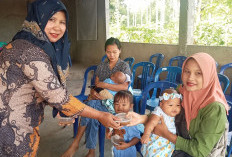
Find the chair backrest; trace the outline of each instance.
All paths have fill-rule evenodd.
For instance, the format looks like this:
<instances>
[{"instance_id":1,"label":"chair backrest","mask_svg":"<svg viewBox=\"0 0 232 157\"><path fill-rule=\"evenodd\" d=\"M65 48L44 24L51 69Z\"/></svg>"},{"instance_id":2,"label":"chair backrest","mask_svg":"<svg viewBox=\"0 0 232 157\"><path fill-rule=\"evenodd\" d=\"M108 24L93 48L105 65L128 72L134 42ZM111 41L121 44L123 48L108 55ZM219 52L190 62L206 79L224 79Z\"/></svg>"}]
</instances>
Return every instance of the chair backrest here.
<instances>
[{"instance_id":1,"label":"chair backrest","mask_svg":"<svg viewBox=\"0 0 232 157\"><path fill-rule=\"evenodd\" d=\"M155 74L154 81L155 82L160 81L160 74L164 72L167 72L167 77L163 80L179 84L182 82L181 79L181 77L177 77L178 75L181 76L182 70L182 68L174 66L169 66L167 67L163 67L159 68Z\"/></svg>"},{"instance_id":2,"label":"chair backrest","mask_svg":"<svg viewBox=\"0 0 232 157\"><path fill-rule=\"evenodd\" d=\"M107 55L105 55L101 58L101 62L103 62L107 59Z\"/></svg>"},{"instance_id":3,"label":"chair backrest","mask_svg":"<svg viewBox=\"0 0 232 157\"><path fill-rule=\"evenodd\" d=\"M220 74L224 74L225 70L229 68L232 68L232 63L227 63L229 64L226 64L222 66L221 67L220 71L219 72Z\"/></svg>"},{"instance_id":4,"label":"chair backrest","mask_svg":"<svg viewBox=\"0 0 232 157\"><path fill-rule=\"evenodd\" d=\"M143 69L142 70L141 75L142 75L141 80L141 89L143 90L148 82L147 81L148 77L150 77L154 75L155 67L155 65L153 63L149 62L138 62L140 63L136 63L133 67L132 72L132 77L131 86L133 89L135 79L136 71L139 67Z\"/></svg>"},{"instance_id":5,"label":"chair backrest","mask_svg":"<svg viewBox=\"0 0 232 157\"><path fill-rule=\"evenodd\" d=\"M161 53L158 53L151 55L149 59L149 62L151 62L155 64L156 68L155 67L155 72L162 66L163 58L164 60L164 55ZM154 58L156 58L155 62L153 62Z\"/></svg>"},{"instance_id":6,"label":"chair backrest","mask_svg":"<svg viewBox=\"0 0 232 157\"><path fill-rule=\"evenodd\" d=\"M220 70L219 73L225 75L225 71L229 68L232 68L232 63L227 63L229 64L226 64L220 67L222 68ZM231 87L230 95L232 96L232 89ZM231 86L232 88L232 83Z\"/></svg>"},{"instance_id":7,"label":"chair backrest","mask_svg":"<svg viewBox=\"0 0 232 157\"><path fill-rule=\"evenodd\" d=\"M88 75L90 75L91 70L93 73L92 77L90 81L90 85L93 86L95 83L95 74L97 67L97 65L93 65L93 66L88 67L85 72L84 75L83 83L82 88L80 95L84 96L84 94L87 98L87 95L85 95L86 88L88 80Z\"/></svg>"},{"instance_id":8,"label":"chair backrest","mask_svg":"<svg viewBox=\"0 0 232 157\"><path fill-rule=\"evenodd\" d=\"M135 60L134 57L128 57L123 60L128 63L130 67L131 68Z\"/></svg>"},{"instance_id":9,"label":"chair backrest","mask_svg":"<svg viewBox=\"0 0 232 157\"><path fill-rule=\"evenodd\" d=\"M218 76L220 84L224 93L224 95L226 91L229 86L230 82L229 78L225 75L218 73Z\"/></svg>"},{"instance_id":10,"label":"chair backrest","mask_svg":"<svg viewBox=\"0 0 232 157\"><path fill-rule=\"evenodd\" d=\"M142 93L141 105L140 105L141 107L139 111L140 111L140 114L145 114L146 104L147 106L147 100L150 99L156 99L157 95L157 91L160 91L161 94L165 89L171 88L169 87L177 88L177 84L167 81L159 81L157 82L152 82L147 85L144 89ZM150 96L150 94L152 90L153 90L153 92Z\"/></svg>"},{"instance_id":11,"label":"chair backrest","mask_svg":"<svg viewBox=\"0 0 232 157\"><path fill-rule=\"evenodd\" d=\"M186 59L188 57L184 56L176 56L172 58L169 60L169 65L167 66L173 66L173 63L176 62L177 62L177 66L182 68L183 63Z\"/></svg>"}]
</instances>

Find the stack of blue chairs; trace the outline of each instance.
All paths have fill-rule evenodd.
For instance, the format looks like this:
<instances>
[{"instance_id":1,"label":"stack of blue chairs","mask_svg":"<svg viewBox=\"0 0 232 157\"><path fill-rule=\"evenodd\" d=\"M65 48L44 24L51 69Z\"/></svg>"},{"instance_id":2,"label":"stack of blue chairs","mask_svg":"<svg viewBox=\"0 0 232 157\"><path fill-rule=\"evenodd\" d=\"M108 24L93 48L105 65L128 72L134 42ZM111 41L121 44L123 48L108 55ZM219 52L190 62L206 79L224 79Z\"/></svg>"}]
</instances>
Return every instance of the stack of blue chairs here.
<instances>
[{"instance_id":1,"label":"stack of blue chairs","mask_svg":"<svg viewBox=\"0 0 232 157\"><path fill-rule=\"evenodd\" d=\"M140 62L136 64L133 67L132 72L132 76L131 87L133 88L133 92L132 92L134 100L134 111L138 113L139 113L139 103L141 99L142 95L141 96L143 89L150 83L146 80L149 78L154 75L155 67L155 65L153 63L149 62ZM138 68L142 68L141 77L142 75L141 83L141 87L136 89L132 87L136 86L134 85L136 72L140 69Z\"/></svg>"},{"instance_id":2,"label":"stack of blue chairs","mask_svg":"<svg viewBox=\"0 0 232 157\"><path fill-rule=\"evenodd\" d=\"M221 67L220 71L219 72L220 75L222 75L226 76L225 73L226 70L230 68L232 68L232 63L227 63L229 64L226 64L222 66ZM223 92L226 94L225 95L227 102L230 106L231 108L232 106L232 86L231 84L231 89L229 93L230 94L225 93L227 91ZM229 132L231 132L232 130L232 109L229 110L229 115L227 116L229 123ZM227 154L228 152L227 157L230 157L232 153L232 139L228 147ZM221 84L221 81L220 82Z\"/></svg>"},{"instance_id":3,"label":"stack of blue chairs","mask_svg":"<svg viewBox=\"0 0 232 157\"><path fill-rule=\"evenodd\" d=\"M151 62L155 64L155 69L154 74L155 74L157 70L161 67L164 59L164 55L161 53L157 53L152 55L149 57L149 62ZM137 80L137 85L138 85L140 81L141 83L142 75L138 75ZM154 76L150 76L152 77L148 77L147 80L149 82L153 81L154 80ZM153 61L154 59L155 61L155 62Z\"/></svg>"},{"instance_id":4,"label":"stack of blue chairs","mask_svg":"<svg viewBox=\"0 0 232 157\"><path fill-rule=\"evenodd\" d=\"M225 70L229 69L227 68L232 68L232 63L228 63L230 64L226 64L222 66L219 73L223 75L225 75L224 72L225 74ZM225 94L226 99L228 104L232 107L232 87L231 90L229 94ZM231 111L230 109L228 118L229 122L229 131L232 131L232 110Z\"/></svg>"}]
</instances>

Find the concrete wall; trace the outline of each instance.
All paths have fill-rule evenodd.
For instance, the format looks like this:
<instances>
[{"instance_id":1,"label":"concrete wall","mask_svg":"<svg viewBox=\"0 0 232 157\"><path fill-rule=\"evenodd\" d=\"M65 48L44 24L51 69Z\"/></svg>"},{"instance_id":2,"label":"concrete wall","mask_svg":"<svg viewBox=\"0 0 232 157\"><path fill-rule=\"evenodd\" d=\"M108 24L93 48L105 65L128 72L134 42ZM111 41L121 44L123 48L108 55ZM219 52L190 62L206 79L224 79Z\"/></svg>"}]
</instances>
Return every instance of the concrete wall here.
<instances>
[{"instance_id":1,"label":"concrete wall","mask_svg":"<svg viewBox=\"0 0 232 157\"><path fill-rule=\"evenodd\" d=\"M74 63L79 63L87 66L99 63L102 56L105 54L104 49L104 45L106 38L106 25L105 21L106 16L105 11L105 3L109 0L98 0L97 23L97 40L77 40L77 15L76 6L77 0L63 0L68 10L70 15L69 30L69 37L71 40L72 45L71 48L71 53L72 59ZM163 66L167 66L169 59L174 56L179 55L184 55L188 56L194 53L199 52L205 52L211 54L219 64L219 66L232 62L232 47L206 46L187 45L184 43L188 40L181 38L180 45L145 44L143 43L122 43L122 49L121 58L123 59L129 56L133 56L135 58L135 62L146 61L148 60L149 56L155 53L163 53L165 56ZM28 0L0 0L0 41L9 42L17 31L20 30L23 21L26 15L27 5ZM188 30L183 30L186 26L186 19L182 19L188 16L181 16L180 27L182 26L180 37L188 33ZM182 13L185 14L186 10L183 9Z\"/></svg>"},{"instance_id":2,"label":"concrete wall","mask_svg":"<svg viewBox=\"0 0 232 157\"><path fill-rule=\"evenodd\" d=\"M105 1L103 0L97 0L97 24L97 40L78 40L76 45L77 49L76 50L74 54L73 52L73 61L79 63L85 64L87 66L95 64L99 64L99 62L102 56L105 54L104 49L104 44L106 40L106 34L105 15Z\"/></svg>"},{"instance_id":3,"label":"concrete wall","mask_svg":"<svg viewBox=\"0 0 232 157\"><path fill-rule=\"evenodd\" d=\"M10 42L15 34L21 29L21 26L27 14L27 5L30 1L34 1L32 0L0 0L0 42ZM62 0L66 6L68 10L70 18L68 30L69 30L69 37L73 44L72 44L71 48L71 52L76 52L76 41L77 43L76 36L76 32L77 30L76 19L75 0Z\"/></svg>"},{"instance_id":4,"label":"concrete wall","mask_svg":"<svg viewBox=\"0 0 232 157\"><path fill-rule=\"evenodd\" d=\"M7 42L11 41L12 37L20 30L23 20L24 21L27 11L27 0L0 0L0 42Z\"/></svg>"}]
</instances>

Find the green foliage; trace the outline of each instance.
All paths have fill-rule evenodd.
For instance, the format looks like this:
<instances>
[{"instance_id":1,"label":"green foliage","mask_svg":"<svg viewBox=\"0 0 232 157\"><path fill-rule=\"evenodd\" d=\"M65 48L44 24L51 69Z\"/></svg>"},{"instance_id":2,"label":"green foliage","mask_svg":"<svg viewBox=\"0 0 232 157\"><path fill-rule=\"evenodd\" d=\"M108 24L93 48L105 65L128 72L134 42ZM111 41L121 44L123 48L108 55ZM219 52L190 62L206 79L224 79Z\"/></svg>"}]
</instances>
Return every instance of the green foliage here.
<instances>
[{"instance_id":1,"label":"green foliage","mask_svg":"<svg viewBox=\"0 0 232 157\"><path fill-rule=\"evenodd\" d=\"M195 23L194 40L194 44L202 45L215 46L228 46L232 45L232 32L229 30L232 26L232 16L231 12L232 6L232 0L222 0L220 1L212 0L212 4L210 1L206 0L202 0L200 16L201 18L199 23Z\"/></svg>"},{"instance_id":2,"label":"green foliage","mask_svg":"<svg viewBox=\"0 0 232 157\"><path fill-rule=\"evenodd\" d=\"M178 32L176 31L169 31L172 30L168 28L162 31L154 29L147 28L143 26L137 27L132 27L128 28L128 27L123 26L119 28L114 27L112 28L111 28L110 32L112 35L113 36L118 36L116 37L120 39L120 41L128 42L151 43L161 44L165 43L170 44L174 44L178 43Z\"/></svg>"},{"instance_id":3,"label":"green foliage","mask_svg":"<svg viewBox=\"0 0 232 157\"><path fill-rule=\"evenodd\" d=\"M151 43L160 44L178 44L179 32L179 10L179 6L180 0L135 0L110 0L110 36L118 37L121 41L128 42ZM201 45L214 46L232 46L232 0L195 0L196 4L194 17L195 19L193 35L193 44ZM129 5L127 4L134 5L133 3L141 3L141 1L150 3L145 3L143 4L149 4L145 7L141 7L144 9L131 10ZM164 5L159 4L163 1L166 4ZM173 6L174 2L176 2L177 6ZM161 15L165 18L162 20ZM198 9L201 12L197 12Z\"/></svg>"},{"instance_id":4,"label":"green foliage","mask_svg":"<svg viewBox=\"0 0 232 157\"><path fill-rule=\"evenodd\" d=\"M110 29L110 36L118 37L121 41L128 42L150 43L163 44L178 44L178 21L179 15L176 19L169 15L173 13L173 6L169 5L166 5L166 10L162 13L167 16L165 16L163 21L161 21L161 11L159 11L159 17L158 15L159 21L158 19L159 24L156 25L157 20L155 15L156 11L155 9L157 4L155 0L148 1L146 0L142 0L149 2L148 6L142 10L136 10L136 12L131 11L127 5L130 0L110 0L110 26L109 31ZM132 0L131 3L140 3L142 2ZM170 4L171 0L167 0L166 4ZM143 4L148 4L147 2ZM179 9L176 10L179 12ZM180 0L176 0L177 2Z\"/></svg>"}]
</instances>

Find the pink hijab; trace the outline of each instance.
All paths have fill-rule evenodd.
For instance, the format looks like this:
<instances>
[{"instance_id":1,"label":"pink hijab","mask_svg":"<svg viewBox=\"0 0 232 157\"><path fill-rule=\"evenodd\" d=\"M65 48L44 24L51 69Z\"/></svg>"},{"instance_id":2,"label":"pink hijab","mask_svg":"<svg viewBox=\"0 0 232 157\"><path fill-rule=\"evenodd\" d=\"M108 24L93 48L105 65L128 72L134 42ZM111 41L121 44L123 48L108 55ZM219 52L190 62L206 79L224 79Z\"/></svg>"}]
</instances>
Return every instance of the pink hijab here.
<instances>
[{"instance_id":1,"label":"pink hijab","mask_svg":"<svg viewBox=\"0 0 232 157\"><path fill-rule=\"evenodd\" d=\"M182 72L183 74L184 67L188 60L191 58L195 59L195 60L198 64L202 72L203 78L203 88L197 91L187 91L184 86L180 88L180 91L183 96L183 98L182 105L185 110L185 114L187 125L188 131L189 129L190 123L192 119L196 118L200 109L216 101L221 103L224 104L225 108L228 114L229 106L226 100L223 92L221 88L216 69L216 66L215 61L209 54L200 52L193 55L187 58L183 64L182 68Z\"/></svg>"}]
</instances>

